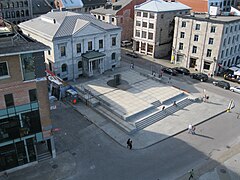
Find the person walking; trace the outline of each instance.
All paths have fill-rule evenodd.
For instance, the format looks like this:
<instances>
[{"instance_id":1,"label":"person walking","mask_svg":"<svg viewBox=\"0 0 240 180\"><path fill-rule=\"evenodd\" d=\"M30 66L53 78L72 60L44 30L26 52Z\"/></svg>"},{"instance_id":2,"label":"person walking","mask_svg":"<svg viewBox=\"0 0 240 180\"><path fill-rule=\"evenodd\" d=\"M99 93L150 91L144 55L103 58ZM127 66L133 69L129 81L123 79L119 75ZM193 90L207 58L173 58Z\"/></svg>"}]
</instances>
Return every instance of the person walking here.
<instances>
[{"instance_id":1,"label":"person walking","mask_svg":"<svg viewBox=\"0 0 240 180\"><path fill-rule=\"evenodd\" d=\"M130 137L127 141L127 148L130 148L130 141L131 141Z\"/></svg>"},{"instance_id":2,"label":"person walking","mask_svg":"<svg viewBox=\"0 0 240 180\"><path fill-rule=\"evenodd\" d=\"M163 106L162 109L162 111L165 110L165 106Z\"/></svg>"},{"instance_id":3,"label":"person walking","mask_svg":"<svg viewBox=\"0 0 240 180\"><path fill-rule=\"evenodd\" d=\"M130 140L129 144L129 148L131 151L132 147L132 140Z\"/></svg>"},{"instance_id":4,"label":"person walking","mask_svg":"<svg viewBox=\"0 0 240 180\"><path fill-rule=\"evenodd\" d=\"M189 173L189 176L188 180L195 178L193 177L194 175L194 170L193 169L187 173Z\"/></svg>"},{"instance_id":5,"label":"person walking","mask_svg":"<svg viewBox=\"0 0 240 180\"><path fill-rule=\"evenodd\" d=\"M192 126L192 134L195 135L196 133L195 134L196 127L194 126Z\"/></svg>"},{"instance_id":6,"label":"person walking","mask_svg":"<svg viewBox=\"0 0 240 180\"><path fill-rule=\"evenodd\" d=\"M192 133L192 124L189 124L188 127L188 133Z\"/></svg>"}]
</instances>

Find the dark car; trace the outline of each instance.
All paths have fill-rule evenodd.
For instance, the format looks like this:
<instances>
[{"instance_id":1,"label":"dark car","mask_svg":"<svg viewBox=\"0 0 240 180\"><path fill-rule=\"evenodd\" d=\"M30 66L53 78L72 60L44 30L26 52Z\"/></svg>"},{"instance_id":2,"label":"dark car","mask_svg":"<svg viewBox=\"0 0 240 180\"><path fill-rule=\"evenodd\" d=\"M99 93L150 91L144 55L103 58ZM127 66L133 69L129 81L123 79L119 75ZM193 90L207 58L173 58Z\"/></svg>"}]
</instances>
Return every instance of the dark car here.
<instances>
[{"instance_id":1,"label":"dark car","mask_svg":"<svg viewBox=\"0 0 240 180\"><path fill-rule=\"evenodd\" d=\"M178 74L176 70L172 68L164 68L161 70L165 73L169 74L173 76L176 76Z\"/></svg>"},{"instance_id":2,"label":"dark car","mask_svg":"<svg viewBox=\"0 0 240 180\"><path fill-rule=\"evenodd\" d=\"M189 75L191 76L190 77L194 79L200 80L201 82L206 81L208 80L208 76L206 74L200 73L193 73Z\"/></svg>"},{"instance_id":3,"label":"dark car","mask_svg":"<svg viewBox=\"0 0 240 180\"><path fill-rule=\"evenodd\" d=\"M235 75L226 75L225 73L224 78L226 80L230 80L228 81L236 82L240 84L240 77Z\"/></svg>"},{"instance_id":4,"label":"dark car","mask_svg":"<svg viewBox=\"0 0 240 180\"><path fill-rule=\"evenodd\" d=\"M138 58L138 54L137 54L133 52L126 52L126 55L134 58Z\"/></svg>"},{"instance_id":5,"label":"dark car","mask_svg":"<svg viewBox=\"0 0 240 180\"><path fill-rule=\"evenodd\" d=\"M183 67L177 67L173 68L175 70L179 73L181 74L188 75L190 74L190 71L187 69Z\"/></svg>"},{"instance_id":6,"label":"dark car","mask_svg":"<svg viewBox=\"0 0 240 180\"><path fill-rule=\"evenodd\" d=\"M230 84L228 82L224 81L213 81L213 85L220 87L224 89L230 89Z\"/></svg>"}]
</instances>

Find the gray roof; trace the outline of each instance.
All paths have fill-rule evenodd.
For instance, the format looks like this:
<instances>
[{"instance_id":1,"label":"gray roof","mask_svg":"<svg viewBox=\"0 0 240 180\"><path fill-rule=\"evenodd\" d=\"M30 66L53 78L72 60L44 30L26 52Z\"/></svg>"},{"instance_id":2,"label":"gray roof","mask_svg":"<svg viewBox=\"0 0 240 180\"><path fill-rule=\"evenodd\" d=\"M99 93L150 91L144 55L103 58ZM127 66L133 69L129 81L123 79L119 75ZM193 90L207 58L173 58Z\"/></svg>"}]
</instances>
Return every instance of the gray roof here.
<instances>
[{"instance_id":1,"label":"gray roof","mask_svg":"<svg viewBox=\"0 0 240 180\"><path fill-rule=\"evenodd\" d=\"M103 14L107 14L116 15L116 13L131 2L133 0L122 0L118 1L114 3L113 2L111 8L100 7L100 8L95 9L91 10L91 13ZM113 6L121 6L121 8L117 10L115 10L114 11Z\"/></svg>"},{"instance_id":2,"label":"gray roof","mask_svg":"<svg viewBox=\"0 0 240 180\"><path fill-rule=\"evenodd\" d=\"M104 4L108 1L106 0L82 0L83 4L84 7L89 6L104 5L106 5Z\"/></svg>"},{"instance_id":3,"label":"gray roof","mask_svg":"<svg viewBox=\"0 0 240 180\"><path fill-rule=\"evenodd\" d=\"M143 3L135 6L135 10L145 11L156 12L164 12L171 11L184 10L188 10L192 9L190 7L183 4L179 2L166 2L162 0L150 0Z\"/></svg>"},{"instance_id":4,"label":"gray roof","mask_svg":"<svg viewBox=\"0 0 240 180\"><path fill-rule=\"evenodd\" d=\"M205 17L208 15L204 14L195 14L194 16L188 15L177 15L177 16L188 19L193 19L201 21L208 21L221 24L234 22L236 21L240 21L240 16L211 16L208 18Z\"/></svg>"},{"instance_id":5,"label":"gray roof","mask_svg":"<svg viewBox=\"0 0 240 180\"><path fill-rule=\"evenodd\" d=\"M33 16L34 15L38 15L45 14L50 11L52 11L50 10L54 7L51 7L51 2L53 2L53 0L33 0L32 3Z\"/></svg>"},{"instance_id":6,"label":"gray roof","mask_svg":"<svg viewBox=\"0 0 240 180\"><path fill-rule=\"evenodd\" d=\"M50 12L37 18L24 22L19 25L22 29L27 29L33 31L33 32L42 34L44 36L50 38L48 39L53 39L59 37L71 36L82 28L87 24L93 24L93 25L98 27L103 30L121 29L120 28L120 27L107 23L101 21L96 19L94 16L87 14L80 14L72 12L64 11L59 11L57 12Z\"/></svg>"}]
</instances>

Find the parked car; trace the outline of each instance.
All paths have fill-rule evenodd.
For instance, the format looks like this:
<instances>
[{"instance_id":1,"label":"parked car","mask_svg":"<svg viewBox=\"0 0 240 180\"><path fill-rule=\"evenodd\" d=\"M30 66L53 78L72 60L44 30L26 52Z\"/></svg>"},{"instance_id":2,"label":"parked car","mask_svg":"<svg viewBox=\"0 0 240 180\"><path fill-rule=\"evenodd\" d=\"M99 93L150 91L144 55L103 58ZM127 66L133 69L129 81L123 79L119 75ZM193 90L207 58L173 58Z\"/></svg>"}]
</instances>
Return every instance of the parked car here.
<instances>
[{"instance_id":1,"label":"parked car","mask_svg":"<svg viewBox=\"0 0 240 180\"><path fill-rule=\"evenodd\" d=\"M233 93L234 92L240 93L240 86L233 86L235 87L230 87L230 89Z\"/></svg>"},{"instance_id":2,"label":"parked car","mask_svg":"<svg viewBox=\"0 0 240 180\"><path fill-rule=\"evenodd\" d=\"M181 74L188 75L190 74L190 71L187 69L183 67L177 67L173 68L175 70L179 73Z\"/></svg>"},{"instance_id":3,"label":"parked car","mask_svg":"<svg viewBox=\"0 0 240 180\"><path fill-rule=\"evenodd\" d=\"M226 75L225 73L224 78L226 80L230 80L228 81L236 82L240 84L240 77L238 76L230 75Z\"/></svg>"},{"instance_id":4,"label":"parked car","mask_svg":"<svg viewBox=\"0 0 240 180\"><path fill-rule=\"evenodd\" d=\"M206 74L200 73L192 73L191 75L190 73L190 77L193 79L196 79L201 81L202 82L203 82L208 80L208 76Z\"/></svg>"},{"instance_id":5,"label":"parked car","mask_svg":"<svg viewBox=\"0 0 240 180\"><path fill-rule=\"evenodd\" d=\"M172 76L176 76L178 73L175 69L171 68L164 68L161 70L165 73L172 75Z\"/></svg>"},{"instance_id":6,"label":"parked car","mask_svg":"<svg viewBox=\"0 0 240 180\"><path fill-rule=\"evenodd\" d=\"M125 47L132 46L132 42L131 42L127 40L123 40L125 41L121 41L121 47Z\"/></svg>"},{"instance_id":7,"label":"parked car","mask_svg":"<svg viewBox=\"0 0 240 180\"><path fill-rule=\"evenodd\" d=\"M133 52L126 52L126 55L134 58L138 58L138 54L137 54Z\"/></svg>"},{"instance_id":8,"label":"parked car","mask_svg":"<svg viewBox=\"0 0 240 180\"><path fill-rule=\"evenodd\" d=\"M220 87L224 89L230 89L230 84L228 82L224 81L213 81L213 85Z\"/></svg>"}]
</instances>

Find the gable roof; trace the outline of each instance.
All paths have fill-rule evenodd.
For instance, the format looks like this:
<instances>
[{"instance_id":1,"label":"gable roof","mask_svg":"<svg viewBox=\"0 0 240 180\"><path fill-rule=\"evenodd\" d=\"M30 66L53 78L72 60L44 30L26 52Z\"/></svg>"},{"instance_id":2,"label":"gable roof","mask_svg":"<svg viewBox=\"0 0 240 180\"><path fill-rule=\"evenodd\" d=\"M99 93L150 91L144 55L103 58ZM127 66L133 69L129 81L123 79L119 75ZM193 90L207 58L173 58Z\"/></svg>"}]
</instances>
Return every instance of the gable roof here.
<instances>
[{"instance_id":1,"label":"gable roof","mask_svg":"<svg viewBox=\"0 0 240 180\"><path fill-rule=\"evenodd\" d=\"M164 12L171 11L184 10L188 10L192 9L190 7L178 2L166 2L162 0L150 0L146 2L135 6L135 10L145 11L156 12Z\"/></svg>"},{"instance_id":2,"label":"gable roof","mask_svg":"<svg viewBox=\"0 0 240 180\"><path fill-rule=\"evenodd\" d=\"M110 6L109 8L103 7L102 7L95 9L91 10L91 13L103 14L107 14L116 15L117 13L117 12L130 3L131 3L132 0L121 0L116 2L108 5ZM115 11L113 7L115 6L121 6L121 8L116 10Z\"/></svg>"},{"instance_id":3,"label":"gable roof","mask_svg":"<svg viewBox=\"0 0 240 180\"><path fill-rule=\"evenodd\" d=\"M23 29L27 29L38 34L40 34L51 40L55 38L70 36L77 32L87 24L92 24L105 31L115 29L120 29L120 27L107 23L101 21L96 19L94 16L87 14L80 14L72 12L64 11L59 11L57 12L50 12L46 14L31 20L21 23L20 23L19 27Z\"/></svg>"}]
</instances>

